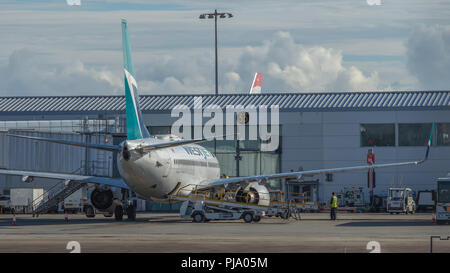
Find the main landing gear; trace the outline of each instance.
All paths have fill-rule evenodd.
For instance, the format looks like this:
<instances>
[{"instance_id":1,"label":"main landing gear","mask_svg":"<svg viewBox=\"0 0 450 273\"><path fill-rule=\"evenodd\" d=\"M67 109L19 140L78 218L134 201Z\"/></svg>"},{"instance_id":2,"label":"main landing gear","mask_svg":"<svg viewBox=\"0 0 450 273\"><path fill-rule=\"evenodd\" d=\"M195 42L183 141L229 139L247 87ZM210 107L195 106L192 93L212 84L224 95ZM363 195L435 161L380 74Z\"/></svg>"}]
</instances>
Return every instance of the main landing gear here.
<instances>
[{"instance_id":1,"label":"main landing gear","mask_svg":"<svg viewBox=\"0 0 450 273\"><path fill-rule=\"evenodd\" d=\"M122 199L123 201L119 204L117 204L114 210L115 220L118 221L122 221L123 219L124 214L126 214L129 220L134 221L136 220L136 201L134 200L136 197L134 193L131 193L127 190L123 189L122 192Z\"/></svg>"}]
</instances>

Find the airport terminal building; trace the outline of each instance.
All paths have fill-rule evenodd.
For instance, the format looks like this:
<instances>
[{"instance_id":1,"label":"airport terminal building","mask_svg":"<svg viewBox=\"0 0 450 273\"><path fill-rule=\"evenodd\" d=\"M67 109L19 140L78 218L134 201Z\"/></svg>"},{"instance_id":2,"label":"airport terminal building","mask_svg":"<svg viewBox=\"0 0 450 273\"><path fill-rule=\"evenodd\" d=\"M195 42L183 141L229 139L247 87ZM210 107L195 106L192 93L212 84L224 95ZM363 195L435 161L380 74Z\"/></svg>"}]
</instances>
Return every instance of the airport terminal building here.
<instances>
[{"instance_id":1,"label":"airport terminal building","mask_svg":"<svg viewBox=\"0 0 450 273\"><path fill-rule=\"evenodd\" d=\"M271 151L261 151L261 140L219 140L202 144L217 155L223 173L231 177L280 172L365 165L368 149L373 148L376 163L383 163L420 160L424 157L431 126L435 123L429 159L424 165L382 169L376 170L376 194L383 195L388 187L402 185L418 190L435 188L435 180L450 173L450 91L399 92L293 93L204 95L147 95L140 98L144 121L153 135L171 133L171 127L179 117L172 117L171 112L178 105L194 106L195 97L201 97L204 106L217 105L224 109L230 105L279 106L280 139L278 149ZM59 97L0 97L0 131L13 133L100 143L118 144L126 138L125 101L123 96L63 96ZM116 177L118 173L115 164L116 159L111 152L99 151L14 138L0 134L0 168L73 173ZM327 174L305 178L305 185L311 186L308 190L314 192L319 201L328 201L331 192L340 192L345 187L363 187L367 194L367 172ZM50 188L55 182L42 179L26 184L18 177L0 176L0 193L7 194L11 188L32 187ZM289 191L285 181L273 181L271 188ZM154 203L149 202L146 209L157 209Z\"/></svg>"}]
</instances>

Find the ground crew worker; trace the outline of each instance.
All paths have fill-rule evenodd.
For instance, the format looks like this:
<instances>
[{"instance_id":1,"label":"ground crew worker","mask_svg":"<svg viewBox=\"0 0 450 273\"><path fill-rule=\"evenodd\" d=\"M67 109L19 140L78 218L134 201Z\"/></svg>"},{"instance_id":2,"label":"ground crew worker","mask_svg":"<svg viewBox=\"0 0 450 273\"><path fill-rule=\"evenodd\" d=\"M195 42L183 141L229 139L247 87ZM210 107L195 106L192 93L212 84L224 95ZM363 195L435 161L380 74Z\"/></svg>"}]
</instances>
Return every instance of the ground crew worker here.
<instances>
[{"instance_id":1,"label":"ground crew worker","mask_svg":"<svg viewBox=\"0 0 450 273\"><path fill-rule=\"evenodd\" d=\"M338 200L336 195L333 191L331 201L331 212L330 214L331 220L336 220L336 215L338 204Z\"/></svg>"},{"instance_id":2,"label":"ground crew worker","mask_svg":"<svg viewBox=\"0 0 450 273\"><path fill-rule=\"evenodd\" d=\"M371 148L369 149L368 150L368 154L367 152L366 160L368 165L372 165L375 164L375 157L373 151L373 149Z\"/></svg>"}]
</instances>

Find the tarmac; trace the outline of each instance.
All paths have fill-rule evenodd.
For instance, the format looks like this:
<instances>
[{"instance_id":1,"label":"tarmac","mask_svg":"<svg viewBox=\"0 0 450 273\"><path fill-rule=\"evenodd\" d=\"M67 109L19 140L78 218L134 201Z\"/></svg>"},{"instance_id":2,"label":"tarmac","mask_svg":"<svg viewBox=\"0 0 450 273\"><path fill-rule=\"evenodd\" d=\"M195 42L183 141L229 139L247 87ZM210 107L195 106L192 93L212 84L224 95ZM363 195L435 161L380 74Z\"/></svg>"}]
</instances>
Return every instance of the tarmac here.
<instances>
[{"instance_id":1,"label":"tarmac","mask_svg":"<svg viewBox=\"0 0 450 273\"><path fill-rule=\"evenodd\" d=\"M431 213L418 213L411 215L392 215L384 213L339 213L337 221L329 221L329 213L301 213L301 220L285 220L273 217L266 217L257 223L245 223L241 220L215 221L204 223L194 223L189 219L181 219L177 213L138 213L136 222L125 219L121 222L116 222L114 218L107 218L100 214L93 218L88 218L81 214L71 214L66 222L63 214L47 214L34 218L30 215L17 214L16 219L16 226L12 226L12 215L0 215L0 253L33 252L68 253L67 244L71 241L79 242L81 252L130 252L163 253L185 252L190 253L269 253L276 252L341 253L367 253L374 249L369 244L378 245L380 253L430 253L430 236L440 236L446 239L450 234L450 225L438 225L431 222ZM450 240L443 240L433 239L433 252L441 252L450 253Z\"/></svg>"}]
</instances>

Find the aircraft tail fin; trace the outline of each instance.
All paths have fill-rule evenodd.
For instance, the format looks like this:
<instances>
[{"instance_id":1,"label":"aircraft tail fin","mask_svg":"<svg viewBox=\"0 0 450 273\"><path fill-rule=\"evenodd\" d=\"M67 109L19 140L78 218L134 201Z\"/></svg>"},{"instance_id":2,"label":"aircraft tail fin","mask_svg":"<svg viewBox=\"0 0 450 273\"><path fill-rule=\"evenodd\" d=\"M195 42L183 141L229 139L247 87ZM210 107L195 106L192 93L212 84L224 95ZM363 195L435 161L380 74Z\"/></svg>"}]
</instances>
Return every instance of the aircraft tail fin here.
<instances>
[{"instance_id":1,"label":"aircraft tail fin","mask_svg":"<svg viewBox=\"0 0 450 273\"><path fill-rule=\"evenodd\" d=\"M143 121L139 103L139 99L133 66L131 55L131 51L129 41L128 28L126 19L122 19L122 43L124 63L124 70L125 76L124 83L125 87L126 109L127 138L131 140L136 139L148 138L150 135Z\"/></svg>"},{"instance_id":2,"label":"aircraft tail fin","mask_svg":"<svg viewBox=\"0 0 450 273\"><path fill-rule=\"evenodd\" d=\"M261 93L262 83L262 74L260 73L255 73L254 79L252 83L252 85L249 92L251 94L259 94Z\"/></svg>"}]
</instances>

